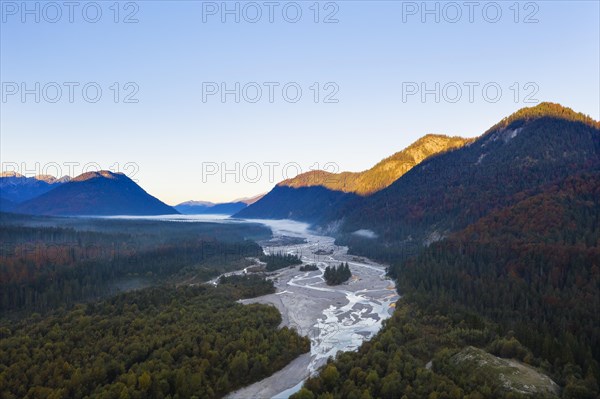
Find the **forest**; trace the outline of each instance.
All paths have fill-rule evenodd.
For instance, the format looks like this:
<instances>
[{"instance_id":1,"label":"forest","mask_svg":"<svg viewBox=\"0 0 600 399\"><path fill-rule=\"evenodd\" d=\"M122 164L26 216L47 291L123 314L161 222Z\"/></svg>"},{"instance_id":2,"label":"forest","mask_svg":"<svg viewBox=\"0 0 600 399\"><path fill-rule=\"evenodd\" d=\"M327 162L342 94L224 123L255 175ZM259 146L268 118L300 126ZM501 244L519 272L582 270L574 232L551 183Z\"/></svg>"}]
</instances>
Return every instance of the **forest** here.
<instances>
[{"instance_id":1,"label":"forest","mask_svg":"<svg viewBox=\"0 0 600 399\"><path fill-rule=\"evenodd\" d=\"M397 304L396 309L392 317L384 322L384 327L375 338L363 344L358 351L341 353L320 370L319 374L307 380L302 390L292 396L292 399L338 398L358 399L380 398L389 399L454 398L480 399L485 397L508 398L519 398L519 396L511 396L498 386L484 386L462 389L463 381L455 381L443 374L425 366L441 350L455 351L467 344L480 346L490 344L498 338L493 325L488 324L476 316L457 312L446 315L438 312L425 312L401 298Z\"/></svg>"},{"instance_id":2,"label":"forest","mask_svg":"<svg viewBox=\"0 0 600 399\"><path fill-rule=\"evenodd\" d=\"M562 387L561 398L597 398L600 394L600 319L600 173L590 172L576 175L547 186L536 195L522 196L515 205L499 209L446 239L433 244L416 255L408 256L391 265L389 272L396 280L403 295L393 316L374 339L362 345L357 353L342 353L314 376L294 398L479 398L496 397L516 398L525 396L493 384L494 378L482 379L480 375L462 371L448 359L469 344L504 358L513 358L545 372Z\"/></svg>"},{"instance_id":3,"label":"forest","mask_svg":"<svg viewBox=\"0 0 600 399\"><path fill-rule=\"evenodd\" d=\"M487 398L510 399L529 399L556 398L555 394L542 392L536 395L526 395L507 389L498 376L484 378L468 369L453 364L451 359L463 348L470 345L483 348L496 356L513 357L537 366L543 371L548 372L541 360L535 357L515 337L498 335L497 325L471 312L451 310L444 312L422 308L406 299L400 299L391 318L384 322L384 328L371 340L365 343L355 352L344 352L329 360L319 373L308 379L302 389L290 399L367 399L372 398L395 399L420 399L424 398L441 399L480 399ZM586 398L578 390L564 389L563 398ZM537 384L542 389L546 386Z\"/></svg>"},{"instance_id":4,"label":"forest","mask_svg":"<svg viewBox=\"0 0 600 399\"><path fill-rule=\"evenodd\" d=\"M275 254L262 255L258 258L261 262L266 263L266 271L274 271L288 267L297 265L302 263L302 261L298 255L278 253L273 253Z\"/></svg>"},{"instance_id":5,"label":"forest","mask_svg":"<svg viewBox=\"0 0 600 399\"><path fill-rule=\"evenodd\" d=\"M17 322L0 321L0 398L18 398L88 397L97 398L207 398L220 397L231 391L266 377L284 366L300 354L309 351L310 341L287 328L277 329L282 317L275 308L264 305L243 305L236 303L237 299L274 292L273 283L257 277L236 277L223 278L217 286L158 287L124 293L101 302L75 305L71 310L59 309L45 316L36 314Z\"/></svg>"},{"instance_id":6,"label":"forest","mask_svg":"<svg viewBox=\"0 0 600 399\"><path fill-rule=\"evenodd\" d=\"M514 206L494 213L445 240L433 245L416 258L396 267L392 270L402 287L412 293L411 297L423 306L445 308L456 306L472 310L497 322L503 332L513 331L516 338L537 356L548 361L554 378L563 386L578 386L585 381L594 381L591 392L598 393L597 385L600 380L600 296L600 173L586 173L566 180L550 187L543 193L523 200Z\"/></svg>"},{"instance_id":7,"label":"forest","mask_svg":"<svg viewBox=\"0 0 600 399\"><path fill-rule=\"evenodd\" d=\"M546 186L581 172L597 170L600 165L600 124L590 118L554 104L543 104L518 112L489 130L470 145L426 159L384 190L341 207L329 220L343 219L339 244L350 246L353 251L368 256L367 252L375 254L389 252L388 246L426 245L449 232L461 230L493 211L514 205L525 196L536 195ZM352 233L360 229L369 229L378 234L379 240L360 240Z\"/></svg>"},{"instance_id":8,"label":"forest","mask_svg":"<svg viewBox=\"0 0 600 399\"><path fill-rule=\"evenodd\" d=\"M117 292L116 283L133 278L142 278L151 285L192 275L200 281L206 280L227 271L238 269L248 256L257 256L263 251L256 243L244 238L249 237L264 238L271 232L264 227L253 225L236 226L211 223L179 223L151 221L29 217L6 214L0 214L0 239L2 243L0 257L0 311L46 311L62 305L68 306L82 300L97 299ZM60 227L49 227L53 223Z\"/></svg>"},{"instance_id":9,"label":"forest","mask_svg":"<svg viewBox=\"0 0 600 399\"><path fill-rule=\"evenodd\" d=\"M338 285L343 283L350 279L352 275L347 262L345 263L342 262L339 266L327 266L324 272L323 276L327 285Z\"/></svg>"}]
</instances>

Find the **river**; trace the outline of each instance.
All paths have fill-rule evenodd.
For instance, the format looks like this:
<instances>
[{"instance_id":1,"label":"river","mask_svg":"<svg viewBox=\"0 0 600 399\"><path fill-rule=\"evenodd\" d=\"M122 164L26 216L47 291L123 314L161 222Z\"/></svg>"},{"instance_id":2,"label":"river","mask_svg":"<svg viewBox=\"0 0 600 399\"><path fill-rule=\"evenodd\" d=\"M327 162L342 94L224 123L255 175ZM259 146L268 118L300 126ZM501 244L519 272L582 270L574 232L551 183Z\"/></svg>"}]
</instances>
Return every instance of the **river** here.
<instances>
[{"instance_id":1,"label":"river","mask_svg":"<svg viewBox=\"0 0 600 399\"><path fill-rule=\"evenodd\" d=\"M336 246L333 238L311 232L306 224L287 220L251 220L268 225L273 231L274 239L260 243L266 253L287 253L300 255L303 262L317 264L319 271L301 272L298 267L282 269L273 276L277 293L241 301L243 303L262 303L276 306L282 314L282 326L295 327L300 334L308 336L311 341L310 353L302 355L281 370L267 378L230 394L227 398L286 398L300 389L305 379L340 351L355 351L364 341L373 337L380 329L383 321L391 316L394 304L398 299L394 282L386 277L384 266L365 258L347 255L347 247ZM340 261L349 263L353 278L340 286L327 286L321 274L327 265L339 265ZM290 245L280 237L296 237L304 239L304 243Z\"/></svg>"},{"instance_id":2,"label":"river","mask_svg":"<svg viewBox=\"0 0 600 399\"><path fill-rule=\"evenodd\" d=\"M347 248L335 245L334 238L318 234L310 230L307 224L289 220L248 220L250 222L266 224L273 232L273 239L259 243L266 253L287 253L299 255L305 264L314 263L319 267L319 271L301 272L298 267L283 269L272 275L276 289L275 294L239 301L243 303L260 303L274 305L282 315L281 327L288 326L311 339L311 351L300 356L273 375L228 395L229 399L270 398L278 399L287 397L300 390L306 379L340 351L355 351L365 341L371 338L380 330L383 321L392 315L395 303L399 299L393 280L387 278L384 266L366 258L348 255ZM325 267L339 264L348 261L352 274L351 280L335 287L326 285L322 276ZM223 215L169 215L149 218L155 220L197 222L244 223L244 220L230 219ZM234 273L246 273L245 269ZM217 278L210 282L216 284Z\"/></svg>"}]
</instances>

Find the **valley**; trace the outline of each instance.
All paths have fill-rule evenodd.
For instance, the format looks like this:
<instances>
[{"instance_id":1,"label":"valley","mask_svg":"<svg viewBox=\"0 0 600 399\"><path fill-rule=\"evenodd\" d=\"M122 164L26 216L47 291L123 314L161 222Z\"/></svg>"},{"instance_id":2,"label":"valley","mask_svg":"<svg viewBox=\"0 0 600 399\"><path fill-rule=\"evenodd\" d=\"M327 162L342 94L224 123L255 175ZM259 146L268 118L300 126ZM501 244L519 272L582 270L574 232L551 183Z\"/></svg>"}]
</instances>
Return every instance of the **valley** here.
<instances>
[{"instance_id":1,"label":"valley","mask_svg":"<svg viewBox=\"0 0 600 399\"><path fill-rule=\"evenodd\" d=\"M268 295L240 301L245 304L256 303L274 305L282 314L282 326L293 328L311 340L311 351L297 359L284 368L266 379L231 394L229 398L267 397L286 398L301 388L301 383L340 351L354 351L365 341L373 337L380 329L383 321L391 316L398 297L394 282L385 275L386 267L366 259L348 255L347 248L335 245L334 238L311 233L305 223L282 220L260 220L273 230L274 240L260 242L266 252L297 254L306 263L315 263L319 271L302 272L296 267L283 269L268 277L274 281L276 292ZM322 275L326 266L343 262L349 263L353 275L348 283L332 287L325 284ZM281 236L301 237L307 241L303 244L287 245L277 245ZM315 255L324 252L328 255Z\"/></svg>"},{"instance_id":2,"label":"valley","mask_svg":"<svg viewBox=\"0 0 600 399\"><path fill-rule=\"evenodd\" d=\"M365 171L334 174L311 172L279 183L265 196L218 204L190 200L174 208L152 196L125 175L106 171L87 173L68 180L45 177L2 176L0 220L1 255L0 262L0 326L0 394L7 397L87 396L92 397L201 397L314 399L425 398L597 398L599 393L600 303L600 122L558 104L544 103L506 116L476 139L464 139L429 135ZM103 340L85 342L85 357L63 356L60 344L75 346L81 339L80 329ZM163 339L150 345L137 345L155 334ZM113 362L110 353L125 349ZM212 209L221 215L201 214Z\"/></svg>"},{"instance_id":3,"label":"valley","mask_svg":"<svg viewBox=\"0 0 600 399\"><path fill-rule=\"evenodd\" d=\"M600 399L600 0L562 1L284 1L0 1L0 399Z\"/></svg>"}]
</instances>

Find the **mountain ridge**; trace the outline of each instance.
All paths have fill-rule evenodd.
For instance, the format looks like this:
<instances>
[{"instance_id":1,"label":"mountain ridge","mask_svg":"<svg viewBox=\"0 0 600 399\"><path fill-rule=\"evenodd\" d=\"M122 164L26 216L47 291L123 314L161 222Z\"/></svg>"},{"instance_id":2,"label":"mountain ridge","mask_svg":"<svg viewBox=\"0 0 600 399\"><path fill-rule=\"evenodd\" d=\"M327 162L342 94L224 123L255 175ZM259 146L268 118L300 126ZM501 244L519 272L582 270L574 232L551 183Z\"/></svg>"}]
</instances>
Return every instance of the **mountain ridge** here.
<instances>
[{"instance_id":1,"label":"mountain ridge","mask_svg":"<svg viewBox=\"0 0 600 399\"><path fill-rule=\"evenodd\" d=\"M0 197L17 204L36 197L57 187L58 186L67 182L71 179L68 175L59 178L49 175L38 175L31 177L27 177L14 171L0 172Z\"/></svg>"},{"instance_id":2,"label":"mountain ridge","mask_svg":"<svg viewBox=\"0 0 600 399\"><path fill-rule=\"evenodd\" d=\"M178 211L149 194L124 174L106 171L84 173L57 187L41 195L20 204L13 208L12 212L29 214L74 216L78 215L97 216L128 215L147 215L178 214Z\"/></svg>"},{"instance_id":3,"label":"mountain ridge","mask_svg":"<svg viewBox=\"0 0 600 399\"><path fill-rule=\"evenodd\" d=\"M473 140L464 138L430 134L421 138L402 150L382 160L369 169L362 172L344 172L337 174L324 171L313 171L305 173L279 183L268 193L256 202L238 212L233 216L243 218L272 218L279 219L290 218L307 222L316 223L325 221L330 213L343 205L354 201L360 197L382 189L388 186L421 162L431 156L460 148Z\"/></svg>"},{"instance_id":4,"label":"mountain ridge","mask_svg":"<svg viewBox=\"0 0 600 399\"><path fill-rule=\"evenodd\" d=\"M243 202L216 203L201 201L186 201L186 202L173 206L176 210L183 214L188 214L192 215L196 214L209 214L232 215L247 207L247 204Z\"/></svg>"},{"instance_id":5,"label":"mountain ridge","mask_svg":"<svg viewBox=\"0 0 600 399\"><path fill-rule=\"evenodd\" d=\"M331 190L367 196L388 186L413 167L432 155L462 147L473 140L455 136L448 136L436 134L427 134L405 148L385 158L370 168L361 172L347 172L333 173L325 171L309 171L290 179L282 181L278 185L296 188L318 186L322 186Z\"/></svg>"},{"instance_id":6,"label":"mountain ridge","mask_svg":"<svg viewBox=\"0 0 600 399\"><path fill-rule=\"evenodd\" d=\"M561 117L560 108L550 103L542 103L539 107L518 111L504 120L512 120L508 123L497 124L470 144L454 151L430 157L385 189L354 202L339 210L331 220L341 220L341 234L346 236L353 231L364 229L373 230L387 242L415 241L425 243L444 237L449 232L463 228L494 209L515 203L520 195L531 195L545 185L564 178L574 173L592 169L600 164L600 124L592 120L579 120L583 114L566 111L568 117ZM536 116L522 119L523 114Z\"/></svg>"}]
</instances>

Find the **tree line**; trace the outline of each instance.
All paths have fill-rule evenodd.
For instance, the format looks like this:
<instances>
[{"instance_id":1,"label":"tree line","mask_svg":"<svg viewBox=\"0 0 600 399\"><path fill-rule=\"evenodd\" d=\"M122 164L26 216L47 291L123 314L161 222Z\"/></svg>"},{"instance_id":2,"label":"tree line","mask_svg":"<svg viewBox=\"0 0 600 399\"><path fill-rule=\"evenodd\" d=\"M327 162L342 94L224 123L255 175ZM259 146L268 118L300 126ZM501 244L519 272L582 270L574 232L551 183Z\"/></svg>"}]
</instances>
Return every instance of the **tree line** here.
<instances>
[{"instance_id":1,"label":"tree line","mask_svg":"<svg viewBox=\"0 0 600 399\"><path fill-rule=\"evenodd\" d=\"M37 314L17 322L2 321L0 325L0 396L4 398L92 397L113 398L214 398L266 377L283 367L300 354L309 351L309 340L286 328L278 329L282 317L275 308L264 305L240 305L235 300L253 295L263 295L275 291L272 283L255 276L243 277L224 278L218 286L174 287L151 288L123 294L101 302L77 305L71 310L60 309L44 317Z\"/></svg>"}]
</instances>

